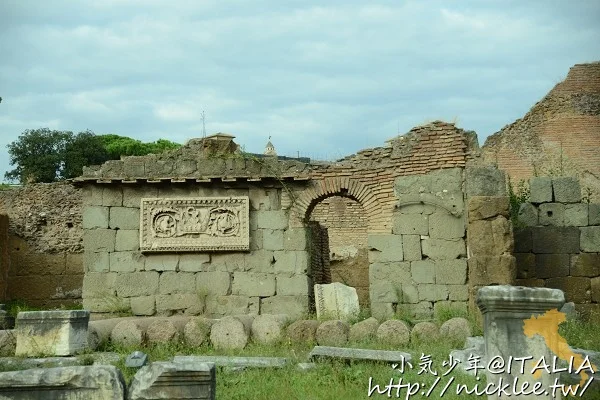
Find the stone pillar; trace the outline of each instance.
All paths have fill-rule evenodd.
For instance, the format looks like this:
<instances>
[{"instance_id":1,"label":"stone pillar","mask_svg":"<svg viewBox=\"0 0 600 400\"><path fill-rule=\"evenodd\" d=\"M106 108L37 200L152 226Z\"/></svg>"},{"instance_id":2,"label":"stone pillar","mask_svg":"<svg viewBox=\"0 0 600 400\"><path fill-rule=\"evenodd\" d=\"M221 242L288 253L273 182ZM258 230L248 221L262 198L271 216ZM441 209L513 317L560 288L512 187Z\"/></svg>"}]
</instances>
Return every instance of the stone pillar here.
<instances>
[{"instance_id":1,"label":"stone pillar","mask_svg":"<svg viewBox=\"0 0 600 400\"><path fill-rule=\"evenodd\" d=\"M549 388L559 377L559 373L547 373L540 369L541 373L531 374L535 366L544 356L546 364L552 366L554 353L550 349L557 350L559 341L558 326L562 320L558 311L565 304L564 293L559 289L517 287L506 285L482 287L477 294L477 304L483 315L486 359L485 366L489 367L494 359L505 364L501 367L486 371L488 384L492 382L499 385L511 384L508 393L519 398L547 398L539 395L518 395L519 391L529 393L533 391L535 385L549 391L548 399L552 394ZM488 399L499 399L497 391L495 395L488 395ZM518 361L517 357L529 358L527 362ZM529 382L529 388L522 390L525 381ZM557 390L555 399L560 399L560 390ZM509 369L509 360L513 361ZM506 397L504 391L501 397Z\"/></svg>"}]
</instances>

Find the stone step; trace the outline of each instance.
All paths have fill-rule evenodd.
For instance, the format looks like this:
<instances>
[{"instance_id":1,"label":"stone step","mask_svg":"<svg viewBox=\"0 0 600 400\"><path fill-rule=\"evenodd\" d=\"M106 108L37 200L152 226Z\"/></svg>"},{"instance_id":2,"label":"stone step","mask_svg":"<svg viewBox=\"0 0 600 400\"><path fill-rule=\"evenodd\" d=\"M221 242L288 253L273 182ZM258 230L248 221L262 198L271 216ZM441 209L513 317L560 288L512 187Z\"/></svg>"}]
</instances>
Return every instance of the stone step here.
<instances>
[{"instance_id":1,"label":"stone step","mask_svg":"<svg viewBox=\"0 0 600 400\"><path fill-rule=\"evenodd\" d=\"M347 348L323 346L315 346L308 356L309 360L315 360L319 358L332 358L352 360L378 361L398 363L405 362L410 362L412 358L410 354L398 351L374 350L369 349Z\"/></svg>"},{"instance_id":2,"label":"stone step","mask_svg":"<svg viewBox=\"0 0 600 400\"><path fill-rule=\"evenodd\" d=\"M279 368L286 366L288 363L288 359L276 357L240 357L218 356L175 356L172 361L176 363L188 362L209 363L213 363L217 366L238 367Z\"/></svg>"}]
</instances>

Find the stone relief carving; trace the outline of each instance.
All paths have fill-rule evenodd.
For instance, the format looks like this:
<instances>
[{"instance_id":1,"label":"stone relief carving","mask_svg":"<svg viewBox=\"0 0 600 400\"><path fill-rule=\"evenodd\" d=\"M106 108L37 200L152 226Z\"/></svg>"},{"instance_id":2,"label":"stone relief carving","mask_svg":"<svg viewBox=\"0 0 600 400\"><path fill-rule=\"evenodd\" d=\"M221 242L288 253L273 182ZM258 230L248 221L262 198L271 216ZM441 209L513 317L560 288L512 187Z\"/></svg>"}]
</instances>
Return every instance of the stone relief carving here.
<instances>
[{"instance_id":1,"label":"stone relief carving","mask_svg":"<svg viewBox=\"0 0 600 400\"><path fill-rule=\"evenodd\" d=\"M248 197L204 197L202 198L175 198L149 199L145 198L141 200L140 241L141 251L149 252L249 250L249 202Z\"/></svg>"}]
</instances>

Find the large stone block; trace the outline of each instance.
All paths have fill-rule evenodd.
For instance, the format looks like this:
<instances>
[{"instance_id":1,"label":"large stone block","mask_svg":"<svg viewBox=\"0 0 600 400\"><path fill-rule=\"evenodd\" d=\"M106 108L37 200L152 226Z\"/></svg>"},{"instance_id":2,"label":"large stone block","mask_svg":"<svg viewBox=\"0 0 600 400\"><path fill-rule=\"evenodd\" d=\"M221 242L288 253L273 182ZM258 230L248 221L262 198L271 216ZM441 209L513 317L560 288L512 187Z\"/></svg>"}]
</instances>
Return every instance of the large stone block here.
<instances>
[{"instance_id":1,"label":"large stone block","mask_svg":"<svg viewBox=\"0 0 600 400\"><path fill-rule=\"evenodd\" d=\"M599 204L592 203L588 205L588 222L589 226L600 225L600 204Z\"/></svg>"},{"instance_id":2,"label":"large stone block","mask_svg":"<svg viewBox=\"0 0 600 400\"><path fill-rule=\"evenodd\" d=\"M535 277L542 279L556 277L564 277L569 275L570 257L568 254L538 254L536 257Z\"/></svg>"},{"instance_id":3,"label":"large stone block","mask_svg":"<svg viewBox=\"0 0 600 400\"><path fill-rule=\"evenodd\" d=\"M545 203L539 205L539 224L541 225L564 226L565 210L565 205L560 203Z\"/></svg>"},{"instance_id":4,"label":"large stone block","mask_svg":"<svg viewBox=\"0 0 600 400\"><path fill-rule=\"evenodd\" d=\"M552 182L554 198L554 201L562 203L577 203L581 201L581 190L579 182L577 178L571 177L555 177L557 178L552 178Z\"/></svg>"},{"instance_id":5,"label":"large stone block","mask_svg":"<svg viewBox=\"0 0 600 400\"><path fill-rule=\"evenodd\" d=\"M105 229L109 227L109 207L93 206L87 206L83 209L82 218L82 225L83 229L89 229L100 228Z\"/></svg>"},{"instance_id":6,"label":"large stone block","mask_svg":"<svg viewBox=\"0 0 600 400\"><path fill-rule=\"evenodd\" d=\"M402 239L400 235L380 234L371 234L368 236L369 258L369 262L403 261Z\"/></svg>"},{"instance_id":7,"label":"large stone block","mask_svg":"<svg viewBox=\"0 0 600 400\"><path fill-rule=\"evenodd\" d=\"M451 301L467 301L469 297L468 289L468 285L447 285L449 296L448 294L448 299Z\"/></svg>"},{"instance_id":8,"label":"large stone block","mask_svg":"<svg viewBox=\"0 0 600 400\"><path fill-rule=\"evenodd\" d=\"M139 230L140 226L140 211L138 208L116 207L110 207L110 218L109 227L112 229L122 229Z\"/></svg>"},{"instance_id":9,"label":"large stone block","mask_svg":"<svg viewBox=\"0 0 600 400\"><path fill-rule=\"evenodd\" d=\"M423 255L424 255L434 260L442 260L458 258L462 256L466 256L465 244L463 239L453 240L436 239L430 238L426 238L421 241Z\"/></svg>"},{"instance_id":10,"label":"large stone block","mask_svg":"<svg viewBox=\"0 0 600 400\"><path fill-rule=\"evenodd\" d=\"M89 272L84 275L82 287L82 298L92 298L115 295L116 291L115 285L118 274L116 273L103 273Z\"/></svg>"},{"instance_id":11,"label":"large stone block","mask_svg":"<svg viewBox=\"0 0 600 400\"><path fill-rule=\"evenodd\" d=\"M509 197L505 196L474 196L469 199L468 218L469 221L482 220L491 218L500 215L507 217L509 217Z\"/></svg>"},{"instance_id":12,"label":"large stone block","mask_svg":"<svg viewBox=\"0 0 600 400\"><path fill-rule=\"evenodd\" d=\"M588 203L575 203L573 204L566 204L564 211L564 226L588 226Z\"/></svg>"},{"instance_id":13,"label":"large stone block","mask_svg":"<svg viewBox=\"0 0 600 400\"><path fill-rule=\"evenodd\" d=\"M516 228L514 231L514 253L522 253L531 252L533 248L532 237L532 230L527 227L525 228Z\"/></svg>"},{"instance_id":14,"label":"large stone block","mask_svg":"<svg viewBox=\"0 0 600 400\"><path fill-rule=\"evenodd\" d=\"M551 288L559 289L563 291L567 302L582 303L589 303L591 300L591 282L590 278L582 277L560 277L556 278L551 278L546 280L546 287Z\"/></svg>"},{"instance_id":15,"label":"large stone block","mask_svg":"<svg viewBox=\"0 0 600 400\"><path fill-rule=\"evenodd\" d=\"M435 283L440 284L446 284L461 285L466 283L467 275L467 259L456 259L454 260L440 260L435 262Z\"/></svg>"},{"instance_id":16,"label":"large stone block","mask_svg":"<svg viewBox=\"0 0 600 400\"><path fill-rule=\"evenodd\" d=\"M92 230L84 230L83 237L83 244L86 251L95 252L111 252L115 250L115 245L116 231L111 229L94 229Z\"/></svg>"},{"instance_id":17,"label":"large stone block","mask_svg":"<svg viewBox=\"0 0 600 400\"><path fill-rule=\"evenodd\" d=\"M117 186L113 186L109 187L104 187L102 193L102 205L107 206L114 207L118 207L122 206L123 200L123 196L121 187Z\"/></svg>"},{"instance_id":18,"label":"large stone block","mask_svg":"<svg viewBox=\"0 0 600 400\"><path fill-rule=\"evenodd\" d=\"M530 192L530 202L535 204L551 202L553 201L552 179L549 177L533 177L529 180Z\"/></svg>"},{"instance_id":19,"label":"large stone block","mask_svg":"<svg viewBox=\"0 0 600 400\"><path fill-rule=\"evenodd\" d=\"M421 301L416 303L408 304L403 304L402 307L410 316L416 319L426 319L424 320L432 319L433 315L433 305L431 301Z\"/></svg>"},{"instance_id":20,"label":"large stone block","mask_svg":"<svg viewBox=\"0 0 600 400\"><path fill-rule=\"evenodd\" d=\"M431 238L448 239L452 240L453 239L463 238L465 235L465 226L463 217L456 217L446 212L439 213L435 213L429 216L429 235Z\"/></svg>"},{"instance_id":21,"label":"large stone block","mask_svg":"<svg viewBox=\"0 0 600 400\"><path fill-rule=\"evenodd\" d=\"M173 294L163 294L155 296L156 302L156 309L157 313L167 315L182 311L187 315L199 315L203 313L205 309L205 300L196 294L186 293L175 293Z\"/></svg>"},{"instance_id":22,"label":"large stone block","mask_svg":"<svg viewBox=\"0 0 600 400\"><path fill-rule=\"evenodd\" d=\"M308 233L306 229L302 228L290 228L285 231L284 236L284 250L295 250L302 251L307 249L307 237Z\"/></svg>"},{"instance_id":23,"label":"large stone block","mask_svg":"<svg viewBox=\"0 0 600 400\"><path fill-rule=\"evenodd\" d=\"M521 279L536 278L536 255L532 253L515 253L514 255L516 259L517 269L517 279Z\"/></svg>"},{"instance_id":24,"label":"large stone block","mask_svg":"<svg viewBox=\"0 0 600 400\"><path fill-rule=\"evenodd\" d=\"M403 253L403 259L406 261L416 261L422 259L421 244L420 235L402 235Z\"/></svg>"},{"instance_id":25,"label":"large stone block","mask_svg":"<svg viewBox=\"0 0 600 400\"><path fill-rule=\"evenodd\" d=\"M380 281L375 282L370 282L369 289L369 293L371 304L376 303L402 303L402 293L401 284L392 282Z\"/></svg>"},{"instance_id":26,"label":"large stone block","mask_svg":"<svg viewBox=\"0 0 600 400\"><path fill-rule=\"evenodd\" d=\"M83 206L101 206L103 198L103 187L96 185L85 185L82 190L83 198Z\"/></svg>"},{"instance_id":27,"label":"large stone block","mask_svg":"<svg viewBox=\"0 0 600 400\"><path fill-rule=\"evenodd\" d=\"M479 256L468 258L468 263L469 285L513 284L516 277L516 259L511 255L503 255L499 256Z\"/></svg>"},{"instance_id":28,"label":"large stone block","mask_svg":"<svg viewBox=\"0 0 600 400\"><path fill-rule=\"evenodd\" d=\"M185 399L214 400L216 389L215 363L204 363L192 361L179 361L177 362L155 362L140 369L133 378L128 391L128 400L154 400L163 399L168 400Z\"/></svg>"},{"instance_id":29,"label":"large stone block","mask_svg":"<svg viewBox=\"0 0 600 400\"><path fill-rule=\"evenodd\" d=\"M205 300L205 312L208 317L219 317L227 315L234 315L247 314L249 310L250 301L249 297L245 296L228 295L226 296L208 296Z\"/></svg>"},{"instance_id":30,"label":"large stone block","mask_svg":"<svg viewBox=\"0 0 600 400\"><path fill-rule=\"evenodd\" d=\"M31 311L18 313L15 325L15 329L17 337L16 356L38 356L42 355L65 356L76 354L85 350L87 346L89 311L83 310L60 310L58 311Z\"/></svg>"},{"instance_id":31,"label":"large stone block","mask_svg":"<svg viewBox=\"0 0 600 400\"><path fill-rule=\"evenodd\" d=\"M208 270L213 271L223 271L227 272L244 271L246 270L246 254L242 253L212 253L211 256L211 264Z\"/></svg>"},{"instance_id":32,"label":"large stone block","mask_svg":"<svg viewBox=\"0 0 600 400\"><path fill-rule=\"evenodd\" d=\"M288 221L289 219L285 211L280 210L278 211L256 211L257 219L257 228L261 229L282 230L287 229L289 223Z\"/></svg>"},{"instance_id":33,"label":"large stone block","mask_svg":"<svg viewBox=\"0 0 600 400\"><path fill-rule=\"evenodd\" d=\"M580 232L578 227L558 227L548 226L546 227L532 227L532 234L533 252L537 254L560 253L578 253L580 249Z\"/></svg>"},{"instance_id":34,"label":"large stone block","mask_svg":"<svg viewBox=\"0 0 600 400\"><path fill-rule=\"evenodd\" d=\"M278 210L280 207L280 201L277 189L251 188L249 190L250 209L254 211L259 211L257 210L265 211Z\"/></svg>"},{"instance_id":35,"label":"large stone block","mask_svg":"<svg viewBox=\"0 0 600 400\"><path fill-rule=\"evenodd\" d=\"M276 291L277 295L307 295L309 292L309 283L307 275L298 275L290 277L281 275L277 275L276 278Z\"/></svg>"},{"instance_id":36,"label":"large stone block","mask_svg":"<svg viewBox=\"0 0 600 400\"><path fill-rule=\"evenodd\" d=\"M600 277L595 277L590 280L591 284L591 299L593 302L600 303Z\"/></svg>"},{"instance_id":37,"label":"large stone block","mask_svg":"<svg viewBox=\"0 0 600 400\"><path fill-rule=\"evenodd\" d=\"M402 302L405 303L418 303L419 299L418 294L418 288L416 285L408 284L402 284Z\"/></svg>"},{"instance_id":38,"label":"large stone block","mask_svg":"<svg viewBox=\"0 0 600 400\"><path fill-rule=\"evenodd\" d=\"M229 272L215 271L213 272L197 272L195 280L196 286L196 290L199 295L226 295L230 294L231 284L231 276Z\"/></svg>"},{"instance_id":39,"label":"large stone block","mask_svg":"<svg viewBox=\"0 0 600 400\"><path fill-rule=\"evenodd\" d=\"M427 260L423 260L421 261L415 261L411 262L411 277L414 282L419 284L428 283L435 283L435 265L433 261Z\"/></svg>"},{"instance_id":40,"label":"large stone block","mask_svg":"<svg viewBox=\"0 0 600 400\"><path fill-rule=\"evenodd\" d=\"M142 271L144 270L145 260L143 256L138 252L126 251L118 252L110 253L110 272L129 272Z\"/></svg>"},{"instance_id":41,"label":"large stone block","mask_svg":"<svg viewBox=\"0 0 600 400\"><path fill-rule=\"evenodd\" d=\"M209 264L211 260L210 254L206 253L195 253L193 254L181 254L179 257L179 263L178 265L179 271L186 272L196 272L205 271Z\"/></svg>"},{"instance_id":42,"label":"large stone block","mask_svg":"<svg viewBox=\"0 0 600 400\"><path fill-rule=\"evenodd\" d=\"M264 250L257 250L244 255L245 271L254 272L273 273L275 261L275 253L277 253L279 259L287 259L287 262L291 262L294 267L296 264L296 258L297 254L292 252L291 255L286 255L287 252L281 251L276 252ZM281 268L283 265L283 260L280 266Z\"/></svg>"},{"instance_id":43,"label":"large stone block","mask_svg":"<svg viewBox=\"0 0 600 400\"><path fill-rule=\"evenodd\" d=\"M232 290L232 294L237 295L253 296L266 297L275 295L276 289L275 275L273 274L245 272L234 272L233 275Z\"/></svg>"},{"instance_id":44,"label":"large stone block","mask_svg":"<svg viewBox=\"0 0 600 400\"><path fill-rule=\"evenodd\" d=\"M126 312L130 311L130 298L121 298L114 296L103 296L105 297L91 298L83 298L82 305L83 303L83 308L91 312L100 313L109 313Z\"/></svg>"},{"instance_id":45,"label":"large stone block","mask_svg":"<svg viewBox=\"0 0 600 400\"><path fill-rule=\"evenodd\" d=\"M0 373L0 398L16 400L48 400L71 399L102 400L112 399L117 400L123 400L126 394L124 380L119 369L111 365L94 365L92 366L71 366L51 368L38 368Z\"/></svg>"},{"instance_id":46,"label":"large stone block","mask_svg":"<svg viewBox=\"0 0 600 400\"><path fill-rule=\"evenodd\" d=\"M428 216L420 214L406 214L395 212L393 218L393 226L392 231L395 235L399 235L403 234L408 235L425 235L429 234L429 229Z\"/></svg>"},{"instance_id":47,"label":"large stone block","mask_svg":"<svg viewBox=\"0 0 600 400\"><path fill-rule=\"evenodd\" d=\"M291 320L299 319L308 312L308 295L304 296L290 296L279 295L261 299L260 308L262 314L285 314L289 316Z\"/></svg>"},{"instance_id":48,"label":"large stone block","mask_svg":"<svg viewBox=\"0 0 600 400\"><path fill-rule=\"evenodd\" d=\"M369 266L369 282L388 282L397 283L410 282L411 278L411 271L410 262L391 262L381 263L374 263Z\"/></svg>"},{"instance_id":49,"label":"large stone block","mask_svg":"<svg viewBox=\"0 0 600 400\"><path fill-rule=\"evenodd\" d=\"M334 318L343 320L347 320L357 316L359 312L359 304L357 292L355 288L347 286L339 282L335 282L330 284L314 284L314 290L315 302L317 318Z\"/></svg>"},{"instance_id":50,"label":"large stone block","mask_svg":"<svg viewBox=\"0 0 600 400\"><path fill-rule=\"evenodd\" d=\"M185 293L196 293L196 274L191 273L167 271L160 274L159 283L159 294Z\"/></svg>"},{"instance_id":51,"label":"large stone block","mask_svg":"<svg viewBox=\"0 0 600 400\"><path fill-rule=\"evenodd\" d=\"M268 250L276 251L283 250L284 246L284 231L282 230L262 229L263 245L263 249Z\"/></svg>"},{"instance_id":52,"label":"large stone block","mask_svg":"<svg viewBox=\"0 0 600 400\"><path fill-rule=\"evenodd\" d=\"M430 284L422 284L418 286L419 301L434 301L447 300L449 294L448 289L446 285Z\"/></svg>"},{"instance_id":53,"label":"large stone block","mask_svg":"<svg viewBox=\"0 0 600 400\"><path fill-rule=\"evenodd\" d=\"M273 266L273 271L277 274L289 274L302 275L307 273L309 265L309 254L305 251L276 251L273 256L275 261L273 265L272 264L272 258L269 253L265 254L264 260L270 262L268 264ZM265 267L270 268L267 264Z\"/></svg>"},{"instance_id":54,"label":"large stone block","mask_svg":"<svg viewBox=\"0 0 600 400\"><path fill-rule=\"evenodd\" d=\"M146 257L145 266L146 271L176 271L179 263L179 254L152 254Z\"/></svg>"},{"instance_id":55,"label":"large stone block","mask_svg":"<svg viewBox=\"0 0 600 400\"><path fill-rule=\"evenodd\" d=\"M589 227L581 227L580 245L581 251L586 252L600 252L600 226L591 226Z\"/></svg>"},{"instance_id":56,"label":"large stone block","mask_svg":"<svg viewBox=\"0 0 600 400\"><path fill-rule=\"evenodd\" d=\"M139 230L127 230L121 229L117 230L115 242L115 251L135 251L139 250Z\"/></svg>"},{"instance_id":57,"label":"large stone block","mask_svg":"<svg viewBox=\"0 0 600 400\"><path fill-rule=\"evenodd\" d=\"M154 186L144 186L135 185L131 186L123 186L123 207L140 208L141 200L143 198L158 198L158 187Z\"/></svg>"},{"instance_id":58,"label":"large stone block","mask_svg":"<svg viewBox=\"0 0 600 400\"><path fill-rule=\"evenodd\" d=\"M156 310L155 300L155 296L142 296L130 298L130 305L131 311L134 315L139 316L150 316L155 314Z\"/></svg>"},{"instance_id":59,"label":"large stone block","mask_svg":"<svg viewBox=\"0 0 600 400\"><path fill-rule=\"evenodd\" d=\"M118 275L115 281L115 286L116 292L119 297L136 297L157 294L159 282L159 273L155 271L146 271L144 272L123 273Z\"/></svg>"},{"instance_id":60,"label":"large stone block","mask_svg":"<svg viewBox=\"0 0 600 400\"><path fill-rule=\"evenodd\" d=\"M578 276L591 277L600 276L600 253L579 253L581 254L572 255L571 258L570 275L574 276Z\"/></svg>"},{"instance_id":61,"label":"large stone block","mask_svg":"<svg viewBox=\"0 0 600 400\"><path fill-rule=\"evenodd\" d=\"M109 252L92 252L86 250L84 253L84 266L85 272L108 272L110 267L109 256Z\"/></svg>"},{"instance_id":62,"label":"large stone block","mask_svg":"<svg viewBox=\"0 0 600 400\"><path fill-rule=\"evenodd\" d=\"M518 221L525 226L537 226L539 223L539 211L537 207L531 203L522 203L519 208L518 215Z\"/></svg>"},{"instance_id":63,"label":"large stone block","mask_svg":"<svg viewBox=\"0 0 600 400\"><path fill-rule=\"evenodd\" d=\"M375 302L371 301L371 315L379 320L386 320L394 317L395 312L394 305L389 302Z\"/></svg>"},{"instance_id":64,"label":"large stone block","mask_svg":"<svg viewBox=\"0 0 600 400\"><path fill-rule=\"evenodd\" d=\"M465 169L466 175L465 179L466 183L466 191L468 197L479 196L507 196L505 173L497 168L491 167L471 167Z\"/></svg>"}]
</instances>

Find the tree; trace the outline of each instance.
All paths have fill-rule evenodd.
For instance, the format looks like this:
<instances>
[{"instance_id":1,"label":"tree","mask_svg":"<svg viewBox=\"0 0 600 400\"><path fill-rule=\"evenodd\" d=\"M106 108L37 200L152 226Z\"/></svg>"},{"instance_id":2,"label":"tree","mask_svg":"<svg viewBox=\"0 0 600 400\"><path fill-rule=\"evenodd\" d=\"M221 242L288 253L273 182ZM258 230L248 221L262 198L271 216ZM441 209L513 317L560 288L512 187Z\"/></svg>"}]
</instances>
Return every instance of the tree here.
<instances>
[{"instance_id":1,"label":"tree","mask_svg":"<svg viewBox=\"0 0 600 400\"><path fill-rule=\"evenodd\" d=\"M8 149L11 165L16 165L16 168L5 173L5 178L9 180L17 180L21 183L36 182L53 182L60 179L60 172L62 165L65 148L67 144L72 137L72 132L51 130L47 128L39 128L41 129L29 130L24 131L15 142L9 144Z\"/></svg>"},{"instance_id":2,"label":"tree","mask_svg":"<svg viewBox=\"0 0 600 400\"><path fill-rule=\"evenodd\" d=\"M181 145L165 139L160 139L155 142L145 143L138 140L123 136L112 134L108 134L100 136L103 143L111 159L118 159L122 156L141 156L151 154L160 153L164 151L175 149L181 146Z\"/></svg>"},{"instance_id":3,"label":"tree","mask_svg":"<svg viewBox=\"0 0 600 400\"><path fill-rule=\"evenodd\" d=\"M66 145L64 157L64 167L61 173L61 177L67 179L71 179L81 175L83 171L84 166L96 165L101 164L110 159L109 154L104 145L101 136L97 136L89 130L79 133Z\"/></svg>"}]
</instances>

